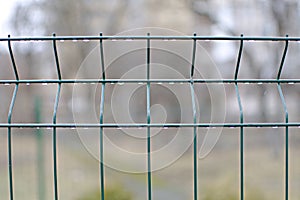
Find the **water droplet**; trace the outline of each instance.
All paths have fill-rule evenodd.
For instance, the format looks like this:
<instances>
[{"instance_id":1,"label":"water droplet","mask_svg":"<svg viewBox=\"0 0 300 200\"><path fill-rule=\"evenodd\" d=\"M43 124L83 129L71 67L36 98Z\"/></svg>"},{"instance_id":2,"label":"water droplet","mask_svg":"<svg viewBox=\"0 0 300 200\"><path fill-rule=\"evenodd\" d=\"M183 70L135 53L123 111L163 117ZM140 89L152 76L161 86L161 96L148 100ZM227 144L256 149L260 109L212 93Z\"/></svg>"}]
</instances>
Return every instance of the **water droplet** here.
<instances>
[{"instance_id":1,"label":"water droplet","mask_svg":"<svg viewBox=\"0 0 300 200\"><path fill-rule=\"evenodd\" d=\"M300 126L297 127L300 128Z\"/></svg>"},{"instance_id":2,"label":"water droplet","mask_svg":"<svg viewBox=\"0 0 300 200\"><path fill-rule=\"evenodd\" d=\"M124 85L124 82L119 82L118 85L122 85L120 86Z\"/></svg>"},{"instance_id":3,"label":"water droplet","mask_svg":"<svg viewBox=\"0 0 300 200\"><path fill-rule=\"evenodd\" d=\"M29 86L30 84L31 83L26 83L26 86Z\"/></svg>"},{"instance_id":4,"label":"water droplet","mask_svg":"<svg viewBox=\"0 0 300 200\"><path fill-rule=\"evenodd\" d=\"M158 82L157 84L162 85L163 83L162 82Z\"/></svg>"},{"instance_id":5,"label":"water droplet","mask_svg":"<svg viewBox=\"0 0 300 200\"><path fill-rule=\"evenodd\" d=\"M228 128L233 129L237 127L232 127L234 126Z\"/></svg>"},{"instance_id":6,"label":"water droplet","mask_svg":"<svg viewBox=\"0 0 300 200\"><path fill-rule=\"evenodd\" d=\"M63 43L65 41L63 40L58 40Z\"/></svg>"},{"instance_id":7,"label":"water droplet","mask_svg":"<svg viewBox=\"0 0 300 200\"><path fill-rule=\"evenodd\" d=\"M141 85L145 84L142 82L137 83L140 85Z\"/></svg>"},{"instance_id":8,"label":"water droplet","mask_svg":"<svg viewBox=\"0 0 300 200\"><path fill-rule=\"evenodd\" d=\"M93 85L97 84L94 82L89 83L92 85Z\"/></svg>"},{"instance_id":9,"label":"water droplet","mask_svg":"<svg viewBox=\"0 0 300 200\"><path fill-rule=\"evenodd\" d=\"M163 129L168 129L170 127L163 127Z\"/></svg>"},{"instance_id":10,"label":"water droplet","mask_svg":"<svg viewBox=\"0 0 300 200\"><path fill-rule=\"evenodd\" d=\"M50 127L45 128L49 130L53 128Z\"/></svg>"},{"instance_id":11,"label":"water droplet","mask_svg":"<svg viewBox=\"0 0 300 200\"><path fill-rule=\"evenodd\" d=\"M278 126L274 126L271 128L275 129L280 128Z\"/></svg>"},{"instance_id":12,"label":"water droplet","mask_svg":"<svg viewBox=\"0 0 300 200\"><path fill-rule=\"evenodd\" d=\"M296 83L294 82L288 82L289 85L294 85Z\"/></svg>"},{"instance_id":13,"label":"water droplet","mask_svg":"<svg viewBox=\"0 0 300 200\"><path fill-rule=\"evenodd\" d=\"M260 85L264 84L261 82L256 83L259 85Z\"/></svg>"},{"instance_id":14,"label":"water droplet","mask_svg":"<svg viewBox=\"0 0 300 200\"><path fill-rule=\"evenodd\" d=\"M116 39L112 39L112 41L118 41Z\"/></svg>"},{"instance_id":15,"label":"water droplet","mask_svg":"<svg viewBox=\"0 0 300 200\"><path fill-rule=\"evenodd\" d=\"M247 85L251 84L249 82L245 82L246 86Z\"/></svg>"},{"instance_id":16,"label":"water droplet","mask_svg":"<svg viewBox=\"0 0 300 200\"><path fill-rule=\"evenodd\" d=\"M117 127L118 131L119 130L123 129L121 127Z\"/></svg>"},{"instance_id":17,"label":"water droplet","mask_svg":"<svg viewBox=\"0 0 300 200\"><path fill-rule=\"evenodd\" d=\"M109 84L113 85L116 83L112 82Z\"/></svg>"},{"instance_id":18,"label":"water droplet","mask_svg":"<svg viewBox=\"0 0 300 200\"><path fill-rule=\"evenodd\" d=\"M47 83L42 83L43 86L47 86L49 84Z\"/></svg>"},{"instance_id":19,"label":"water droplet","mask_svg":"<svg viewBox=\"0 0 300 200\"><path fill-rule=\"evenodd\" d=\"M77 39L73 39L72 42L77 42L78 40Z\"/></svg>"},{"instance_id":20,"label":"water droplet","mask_svg":"<svg viewBox=\"0 0 300 200\"><path fill-rule=\"evenodd\" d=\"M173 82L169 82L170 85L176 84Z\"/></svg>"},{"instance_id":21,"label":"water droplet","mask_svg":"<svg viewBox=\"0 0 300 200\"><path fill-rule=\"evenodd\" d=\"M8 86L10 85L10 83L6 83L3 85Z\"/></svg>"},{"instance_id":22,"label":"water droplet","mask_svg":"<svg viewBox=\"0 0 300 200\"><path fill-rule=\"evenodd\" d=\"M72 131L73 130L77 129L75 127L71 127Z\"/></svg>"},{"instance_id":23,"label":"water droplet","mask_svg":"<svg viewBox=\"0 0 300 200\"><path fill-rule=\"evenodd\" d=\"M83 42L89 42L91 40L87 39L83 39Z\"/></svg>"},{"instance_id":24,"label":"water droplet","mask_svg":"<svg viewBox=\"0 0 300 200\"><path fill-rule=\"evenodd\" d=\"M39 128L41 127L36 127L37 130L41 129Z\"/></svg>"}]
</instances>

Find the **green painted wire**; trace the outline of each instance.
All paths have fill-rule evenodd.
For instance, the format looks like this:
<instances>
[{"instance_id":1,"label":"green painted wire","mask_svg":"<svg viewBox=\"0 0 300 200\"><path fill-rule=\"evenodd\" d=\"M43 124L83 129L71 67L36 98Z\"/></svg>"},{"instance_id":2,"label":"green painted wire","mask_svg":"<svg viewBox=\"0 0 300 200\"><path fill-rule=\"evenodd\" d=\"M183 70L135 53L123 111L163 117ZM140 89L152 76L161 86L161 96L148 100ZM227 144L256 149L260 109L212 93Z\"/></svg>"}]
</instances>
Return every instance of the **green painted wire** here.
<instances>
[{"instance_id":1,"label":"green painted wire","mask_svg":"<svg viewBox=\"0 0 300 200\"><path fill-rule=\"evenodd\" d=\"M151 132L150 127L147 127L147 166L148 184L148 200L152 200L152 184L151 179L152 174L151 169ZM148 80L147 85L147 124L149 124L151 123L150 102L150 83ZM147 61L146 59L147 65L147 73L146 71L147 80L151 79L150 78L150 39L147 39ZM148 32L147 37L150 37L150 33L149 34Z\"/></svg>"},{"instance_id":2,"label":"green painted wire","mask_svg":"<svg viewBox=\"0 0 300 200\"><path fill-rule=\"evenodd\" d=\"M13 175L12 156L12 136L11 127L8 127L8 164L9 182L9 188L10 200L12 200L14 199L13 180ZM17 94L19 86L18 83L15 83L15 86L11 102L9 109L8 116L8 124L11 124L12 114L13 109L15 104ZM14 57L13 52L10 41L8 41L8 47L11 60L15 78L18 82L19 78L19 77L16 64ZM8 35L8 38L10 38L10 35Z\"/></svg>"},{"instance_id":3,"label":"green painted wire","mask_svg":"<svg viewBox=\"0 0 300 200\"><path fill-rule=\"evenodd\" d=\"M289 128L287 125L285 128L285 178L285 187L284 191L285 195L285 200L288 200L289 198ZM285 123L288 123L289 121L289 116L287 106L282 89L282 88L279 81L277 85L278 90L281 100L282 104L285 114ZM277 80L281 80L280 79L282 73L282 70L284 66L284 64L288 50L289 40L286 40L285 42L285 46L283 52L279 68L277 76ZM288 35L286 35L286 38L288 38Z\"/></svg>"},{"instance_id":4,"label":"green painted wire","mask_svg":"<svg viewBox=\"0 0 300 200\"><path fill-rule=\"evenodd\" d=\"M53 157L53 171L54 191L54 199L57 200L59 199L58 191L57 164L57 127L53 127L52 143ZM56 124L57 117L57 113L60 96L61 90L61 83L58 83L58 87L57 89L55 101L53 111L53 116L52 120L53 124ZM59 62L58 54L56 44L56 40L53 40L53 48L55 60L56 67L58 79L60 80L62 79L60 67ZM55 37L56 36L54 32L53 37Z\"/></svg>"},{"instance_id":5,"label":"green painted wire","mask_svg":"<svg viewBox=\"0 0 300 200\"><path fill-rule=\"evenodd\" d=\"M194 196L194 200L197 200L198 198L198 170L197 147L198 146L197 139L198 141L197 132L197 128L195 125L193 128L193 179L194 185L193 183ZM195 69L195 65L197 41L198 40L194 39L193 42L192 59L191 66L190 79L191 77L190 88L192 101L193 117L193 123L196 124L197 122L197 113L195 99L195 95L193 78ZM196 33L194 33L194 38L196 35Z\"/></svg>"},{"instance_id":6,"label":"green painted wire","mask_svg":"<svg viewBox=\"0 0 300 200\"><path fill-rule=\"evenodd\" d=\"M103 136L104 132L103 127L100 127L100 145L99 149L100 153L100 186L101 196L101 200L104 200L105 198L105 185L104 180L105 176L104 169L104 145ZM100 109L100 125L102 125L103 124L104 112L105 92L105 82L102 82L101 96ZM105 80L105 68L104 59L103 42L101 38L100 41L100 56L101 60L100 60L102 72L102 80ZM100 33L100 36L102 36L102 33Z\"/></svg>"},{"instance_id":7,"label":"green painted wire","mask_svg":"<svg viewBox=\"0 0 300 200\"><path fill-rule=\"evenodd\" d=\"M244 200L244 126L241 126L240 129L240 200ZM243 109L241 101L241 98L237 82L235 82L235 87L237 99L239 107L240 117L240 123L243 124L244 122ZM238 56L236 64L236 68L234 76L234 79L237 80L240 67L240 65L243 49L243 40L240 41L240 46L238 54ZM241 35L241 38L243 38L243 35Z\"/></svg>"}]
</instances>

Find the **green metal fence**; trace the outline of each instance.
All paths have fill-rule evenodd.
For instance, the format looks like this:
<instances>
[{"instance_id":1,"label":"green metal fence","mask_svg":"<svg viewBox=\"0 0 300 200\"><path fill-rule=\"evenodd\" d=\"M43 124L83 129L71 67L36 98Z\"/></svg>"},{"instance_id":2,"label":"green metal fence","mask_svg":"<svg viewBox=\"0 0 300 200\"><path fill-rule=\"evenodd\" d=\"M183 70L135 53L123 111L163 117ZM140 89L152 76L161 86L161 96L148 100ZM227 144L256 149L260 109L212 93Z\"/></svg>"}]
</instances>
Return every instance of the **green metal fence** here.
<instances>
[{"instance_id":1,"label":"green metal fence","mask_svg":"<svg viewBox=\"0 0 300 200\"><path fill-rule=\"evenodd\" d=\"M300 127L300 122L289 122L289 115L285 98L282 88L282 84L300 84L300 79L282 79L281 77L290 42L291 43L300 41L300 37L247 37L243 36L229 37L198 36L195 34L191 36L153 36L149 34L144 36L104 36L101 34L97 36L61 36L57 37L54 33L51 37L16 37L0 38L0 42L7 42L11 63L15 78L14 80L0 80L0 84L14 84L14 89L7 117L7 123L0 123L0 129L7 129L8 161L8 170L9 195L11 200L14 199L14 189L12 146L12 128L52 128L53 178L53 196L55 200L59 200L57 161L57 128L69 129L74 128L99 128L100 142L100 165L99 167L100 175L99 179L101 192L101 199L104 200L105 180L106 179L104 163L105 158L103 152L105 148L103 144L103 135L105 129L127 128L146 128L147 132L147 192L149 200L153 199L152 193L151 148L151 144L150 129L170 127L168 128L188 127L193 128L193 192L194 199L201 199L198 190L198 176L197 171L198 167L197 148L197 129L202 128L225 127L234 127L239 128L240 137L239 156L239 181L240 200L244 199L244 191L245 185L244 176L244 129L250 127L281 127L285 128L285 164L284 182L285 200L289 200L289 127ZM146 89L147 123L106 123L103 119L105 107L104 101L106 86L107 83L120 83L124 84L135 83L142 83L146 84ZM191 105L193 109L193 123L170 123L160 124L151 122L150 103L151 89L151 85L155 83L171 83L175 84L186 83L190 85ZM61 91L62 84L76 84L89 84L96 83L102 85L99 122L95 124L89 123L57 123L57 114ZM239 122L235 123L198 123L196 118L202 114L197 112L195 98L195 84L216 84L214 83L234 84L239 111ZM105 70L106 64L104 58L105 49L102 44L108 40L124 41L131 40L145 41L146 61L146 79L111 79L106 75ZM67 79L63 78L61 71L59 54L57 48L57 41L61 40L92 41L99 41L100 53L101 60L97 65L101 67L102 73L101 78L97 79ZM193 41L192 50L192 56L190 62L190 77L185 79L151 79L150 73L151 63L151 41L166 41L168 40L178 41L185 40ZM200 41L235 41L239 42L239 48L236 61L235 72L230 79L204 79L194 78L195 62L196 58L197 44ZM263 122L257 123L248 123L244 122L243 107L239 90L239 85L246 84L267 84L271 83L276 84L285 115L285 122L267 123ZM55 101L53 109L52 123L12 123L12 115L19 87L21 84L56 84L57 88ZM284 46L276 78L272 79L240 79L239 75L241 59L243 57L244 43L256 41L257 42L261 41L266 42L283 42ZM19 42L29 42L45 41L52 41L54 58L57 77L56 79L21 79L18 72L20 66L17 66L12 45Z\"/></svg>"}]
</instances>

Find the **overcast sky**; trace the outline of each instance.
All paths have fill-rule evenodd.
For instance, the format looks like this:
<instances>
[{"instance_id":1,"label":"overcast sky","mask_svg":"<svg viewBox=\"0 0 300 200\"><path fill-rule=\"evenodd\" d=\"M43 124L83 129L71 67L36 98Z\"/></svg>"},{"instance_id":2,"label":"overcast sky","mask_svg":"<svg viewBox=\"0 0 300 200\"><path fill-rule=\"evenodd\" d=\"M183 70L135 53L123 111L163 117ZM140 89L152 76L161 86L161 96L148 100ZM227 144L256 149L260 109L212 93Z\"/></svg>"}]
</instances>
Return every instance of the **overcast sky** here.
<instances>
[{"instance_id":1,"label":"overcast sky","mask_svg":"<svg viewBox=\"0 0 300 200\"><path fill-rule=\"evenodd\" d=\"M8 20L11 14L13 7L16 2L21 1L19 0L1 0L0 3L0 37L7 37L8 34L13 34L9 28L8 24Z\"/></svg>"}]
</instances>

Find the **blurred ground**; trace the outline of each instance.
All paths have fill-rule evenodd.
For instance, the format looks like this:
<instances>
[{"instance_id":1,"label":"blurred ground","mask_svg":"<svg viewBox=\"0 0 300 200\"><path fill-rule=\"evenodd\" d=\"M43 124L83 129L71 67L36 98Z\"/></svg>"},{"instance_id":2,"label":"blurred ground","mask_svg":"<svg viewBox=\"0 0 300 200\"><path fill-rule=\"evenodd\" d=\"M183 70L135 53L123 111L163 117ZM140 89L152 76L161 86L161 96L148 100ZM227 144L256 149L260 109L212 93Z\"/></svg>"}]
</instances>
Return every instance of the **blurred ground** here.
<instances>
[{"instance_id":1,"label":"blurred ground","mask_svg":"<svg viewBox=\"0 0 300 200\"><path fill-rule=\"evenodd\" d=\"M284 149L283 142L280 142L279 152L274 155L274 150L267 140L263 136L270 130L264 129L245 129L245 186L246 196L256 195L265 199L282 199L284 191ZM238 129L224 129L219 141L211 153L205 158L199 161L198 177L199 183L199 193L200 199L219 198L223 195L232 195L238 200L239 186L239 138ZM58 173L59 193L60 199L76 199L86 194L96 191L99 186L99 162L86 151L79 140L75 131L58 130ZM38 199L37 156L37 142L33 133L15 130L13 132L13 162L15 194L15 199ZM153 191L154 199L191 199L193 174L192 161L192 151L189 150L172 165L153 173ZM130 174L107 168L105 168L105 180L107 187L117 185L122 187L133 195L134 199L144 199L147 193L146 174ZM300 171L298 166L300 165L298 144L300 139L298 129L290 128L290 200L299 200ZM43 130L44 140L43 150L45 171L44 179L46 188L46 199L52 199L53 178L52 173L51 130ZM1 170L0 194L2 199L8 199L8 188L6 138L5 130L1 130L1 158L0 162ZM283 139L283 129L277 133ZM93 139L96 145L99 143ZM119 155L110 155L116 157ZM127 163L119 163L123 165Z\"/></svg>"}]
</instances>

